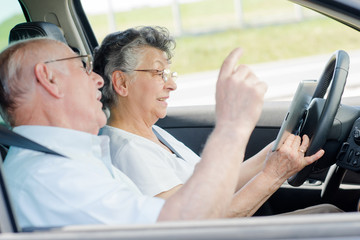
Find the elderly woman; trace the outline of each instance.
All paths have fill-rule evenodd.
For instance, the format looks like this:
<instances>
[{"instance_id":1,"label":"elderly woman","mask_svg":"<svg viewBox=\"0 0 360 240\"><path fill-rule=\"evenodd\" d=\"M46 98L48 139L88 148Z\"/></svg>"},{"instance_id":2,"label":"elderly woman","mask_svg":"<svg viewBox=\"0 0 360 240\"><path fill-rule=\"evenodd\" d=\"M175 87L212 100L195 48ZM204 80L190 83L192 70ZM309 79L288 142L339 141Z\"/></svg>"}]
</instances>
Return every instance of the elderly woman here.
<instances>
[{"instance_id":1,"label":"elderly woman","mask_svg":"<svg viewBox=\"0 0 360 240\"><path fill-rule=\"evenodd\" d=\"M170 71L170 61L175 44L166 29L162 28L143 27L110 34L103 41L101 46L96 50L94 58L94 71L104 77L103 96L102 100L105 107L109 109L110 113L107 126L102 129L100 134L109 135L111 143L111 153L113 164L130 177L144 194L158 197L167 198L180 188L192 174L196 165L200 158L188 148L161 128L154 125L159 119L166 117L168 99L171 91L176 89L176 73ZM300 144L300 138L290 135L293 139L298 138L297 142L293 142L290 154L270 152L270 144L256 155L243 163L242 173L239 179L237 189L240 189L259 173L269 161L275 162L279 172L288 171L281 168L287 168L285 163L291 159L304 159L308 162L310 158L319 158L323 153L319 152L315 155L304 158L304 152L307 148L309 139L305 136ZM239 156L239 161L243 160L242 156ZM288 143L292 142L291 138Z\"/></svg>"},{"instance_id":2,"label":"elderly woman","mask_svg":"<svg viewBox=\"0 0 360 240\"><path fill-rule=\"evenodd\" d=\"M94 65L94 70L102 76L106 82L103 88L103 95L102 99L104 106L111 110L107 125L99 133L110 136L113 164L130 177L144 194L166 198L172 192L181 186L191 175L196 164L201 158L161 128L154 125L159 119L166 117L168 99L171 91L176 90L176 73L170 71L170 60L172 56L172 50L175 46L175 42L164 28L157 28L146 27L139 29L130 29L123 32L119 32L108 35L104 40L100 48L95 52Z\"/></svg>"}]
</instances>

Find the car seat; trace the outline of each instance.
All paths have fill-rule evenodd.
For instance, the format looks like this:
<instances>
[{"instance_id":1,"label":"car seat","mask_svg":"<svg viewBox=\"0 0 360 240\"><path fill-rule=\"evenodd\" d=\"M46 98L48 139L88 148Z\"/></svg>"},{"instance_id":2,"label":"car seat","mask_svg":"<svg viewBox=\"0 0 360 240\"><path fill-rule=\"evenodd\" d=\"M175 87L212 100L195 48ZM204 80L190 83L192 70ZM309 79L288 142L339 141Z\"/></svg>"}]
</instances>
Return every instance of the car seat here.
<instances>
[{"instance_id":1,"label":"car seat","mask_svg":"<svg viewBox=\"0 0 360 240\"><path fill-rule=\"evenodd\" d=\"M37 22L27 22L18 24L11 29L9 36L9 43L15 42L15 41L38 37L48 37L62 42L68 45L68 44L65 38L62 30L56 25L52 23L39 21ZM80 53L79 49L75 48L76 47L69 46L74 52L79 53Z\"/></svg>"},{"instance_id":2,"label":"car seat","mask_svg":"<svg viewBox=\"0 0 360 240\"><path fill-rule=\"evenodd\" d=\"M67 44L67 42L62 31L59 27L52 23L46 22L25 22L27 23L22 23L18 24L14 27L11 29L9 37L9 43L20 40L37 37L48 37L57 40L61 41Z\"/></svg>"}]
</instances>

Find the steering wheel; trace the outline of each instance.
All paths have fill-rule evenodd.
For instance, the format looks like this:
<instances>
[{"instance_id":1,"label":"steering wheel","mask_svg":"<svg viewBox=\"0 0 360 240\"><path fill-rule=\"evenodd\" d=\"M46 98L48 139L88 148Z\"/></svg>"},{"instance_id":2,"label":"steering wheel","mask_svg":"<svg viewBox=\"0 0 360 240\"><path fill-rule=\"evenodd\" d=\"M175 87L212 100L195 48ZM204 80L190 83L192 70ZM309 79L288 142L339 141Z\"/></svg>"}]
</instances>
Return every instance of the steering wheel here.
<instances>
[{"instance_id":1,"label":"steering wheel","mask_svg":"<svg viewBox=\"0 0 360 240\"><path fill-rule=\"evenodd\" d=\"M327 63L323 72L319 80L311 101L307 117L304 125L311 125L311 130L307 132L302 131L301 134L308 134L310 138L310 143L305 156L310 156L314 154L324 146L338 110L348 74L349 64L349 56L344 50L337 50L331 57ZM293 186L298 186L302 185L311 173L316 163L315 162L303 168L303 169L288 179L288 183ZM330 89L325 101L323 107L319 107L319 103L324 101L324 97L329 87L330 85ZM321 157L318 161L322 161Z\"/></svg>"}]
</instances>

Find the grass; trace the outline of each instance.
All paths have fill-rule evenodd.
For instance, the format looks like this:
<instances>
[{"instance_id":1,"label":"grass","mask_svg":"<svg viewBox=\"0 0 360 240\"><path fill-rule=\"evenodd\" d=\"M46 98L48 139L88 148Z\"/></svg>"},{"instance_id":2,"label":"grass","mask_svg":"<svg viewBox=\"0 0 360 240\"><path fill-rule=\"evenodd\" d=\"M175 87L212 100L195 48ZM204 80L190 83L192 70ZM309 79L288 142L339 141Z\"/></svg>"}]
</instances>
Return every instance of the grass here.
<instances>
[{"instance_id":1,"label":"grass","mask_svg":"<svg viewBox=\"0 0 360 240\"><path fill-rule=\"evenodd\" d=\"M294 16L294 5L286 1L280 0L242 0L243 14L242 18L245 24L245 28L239 28L234 9L234 0L207 0L180 5L182 21L183 37L176 37L177 45L172 68L181 74L218 69L226 55L235 47L242 47L245 51L242 62L250 64L327 53L343 48L347 50L358 49L359 36L358 32L332 20L318 15L309 10L303 12L307 20L298 22ZM131 27L145 25L158 25L166 27L174 34L176 31L173 23L171 5L166 7L144 8L133 9L132 11L116 13L115 18L118 31ZM88 16L100 43L109 30L103 27L107 22L107 15ZM285 24L263 25L269 22L277 23L280 21L289 23ZM196 32L203 31L207 34L192 34ZM216 31L225 28L229 30Z\"/></svg>"},{"instance_id":2,"label":"grass","mask_svg":"<svg viewBox=\"0 0 360 240\"><path fill-rule=\"evenodd\" d=\"M360 36L358 32L327 19L317 19L309 21L284 25L266 27L240 30L231 30L219 33L210 34L196 37L185 37L177 39L177 44L176 53L173 66L179 73L187 73L215 69L219 68L223 60L232 49L241 46L245 51L241 62L251 64L314 55L332 52L338 49L350 50L359 49L358 41Z\"/></svg>"},{"instance_id":3,"label":"grass","mask_svg":"<svg viewBox=\"0 0 360 240\"><path fill-rule=\"evenodd\" d=\"M198 32L200 30L205 30L223 28L238 26L238 20L234 8L234 0L203 0L193 2L180 4L181 21L183 32L188 33ZM173 21L171 6L163 6L161 7L148 7L136 8L130 11L115 13L115 21L118 30L123 30L131 27L145 25L159 25L168 28L171 32L175 33L175 25ZM279 16L279 13L292 12L293 5L283 0L241 0L242 4L244 21L251 24L264 18L265 15L270 17ZM96 15L88 16L91 23L97 34L97 36L101 41L107 33L108 35L108 29L103 26L107 26L108 18L107 14ZM281 18L284 20L284 15L282 13Z\"/></svg>"},{"instance_id":4,"label":"grass","mask_svg":"<svg viewBox=\"0 0 360 240\"><path fill-rule=\"evenodd\" d=\"M0 50L7 46L9 37L9 33L12 28L17 24L21 22L25 22L25 19L23 15L15 15L0 24Z\"/></svg>"}]
</instances>

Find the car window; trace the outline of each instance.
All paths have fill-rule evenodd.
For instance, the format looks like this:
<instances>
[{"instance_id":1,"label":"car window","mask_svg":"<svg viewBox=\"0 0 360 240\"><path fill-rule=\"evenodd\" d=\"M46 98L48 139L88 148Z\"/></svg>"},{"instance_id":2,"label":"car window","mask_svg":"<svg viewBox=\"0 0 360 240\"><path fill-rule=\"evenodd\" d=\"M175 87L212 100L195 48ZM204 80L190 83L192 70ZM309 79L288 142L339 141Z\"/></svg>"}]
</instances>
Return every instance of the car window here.
<instances>
[{"instance_id":1,"label":"car window","mask_svg":"<svg viewBox=\"0 0 360 240\"><path fill-rule=\"evenodd\" d=\"M100 5L96 0L83 1L84 7L99 43L108 33L142 25L159 25L167 27L177 41L172 69L179 73L178 88L172 95L169 102L170 106L214 104L215 83L220 65L227 54L235 47L241 47L245 50L241 62L249 64L260 78L268 83L269 87L266 96L266 100L291 100L299 81L309 79L318 79L327 61L336 50L342 49L348 52L352 60L356 60L359 55L359 38L357 31L326 17L287 1L279 0L225 0L219 1L215 0L141 1L113 1L109 0ZM355 72L349 76L347 86L344 93L344 97L357 95L357 81ZM349 66L354 72L357 68Z\"/></svg>"},{"instance_id":2,"label":"car window","mask_svg":"<svg viewBox=\"0 0 360 240\"><path fill-rule=\"evenodd\" d=\"M17 24L23 22L25 22L25 19L23 13L19 4L18 1L0 1L0 48L1 50L5 48L8 44L9 34L10 30ZM1 117L0 118L0 124L4 123Z\"/></svg>"},{"instance_id":3,"label":"car window","mask_svg":"<svg viewBox=\"0 0 360 240\"><path fill-rule=\"evenodd\" d=\"M18 2L19 1L1 1L0 4L0 49L2 49L7 46L9 37L9 33L12 28L17 24L26 21L23 14L22 10Z\"/></svg>"}]
</instances>

